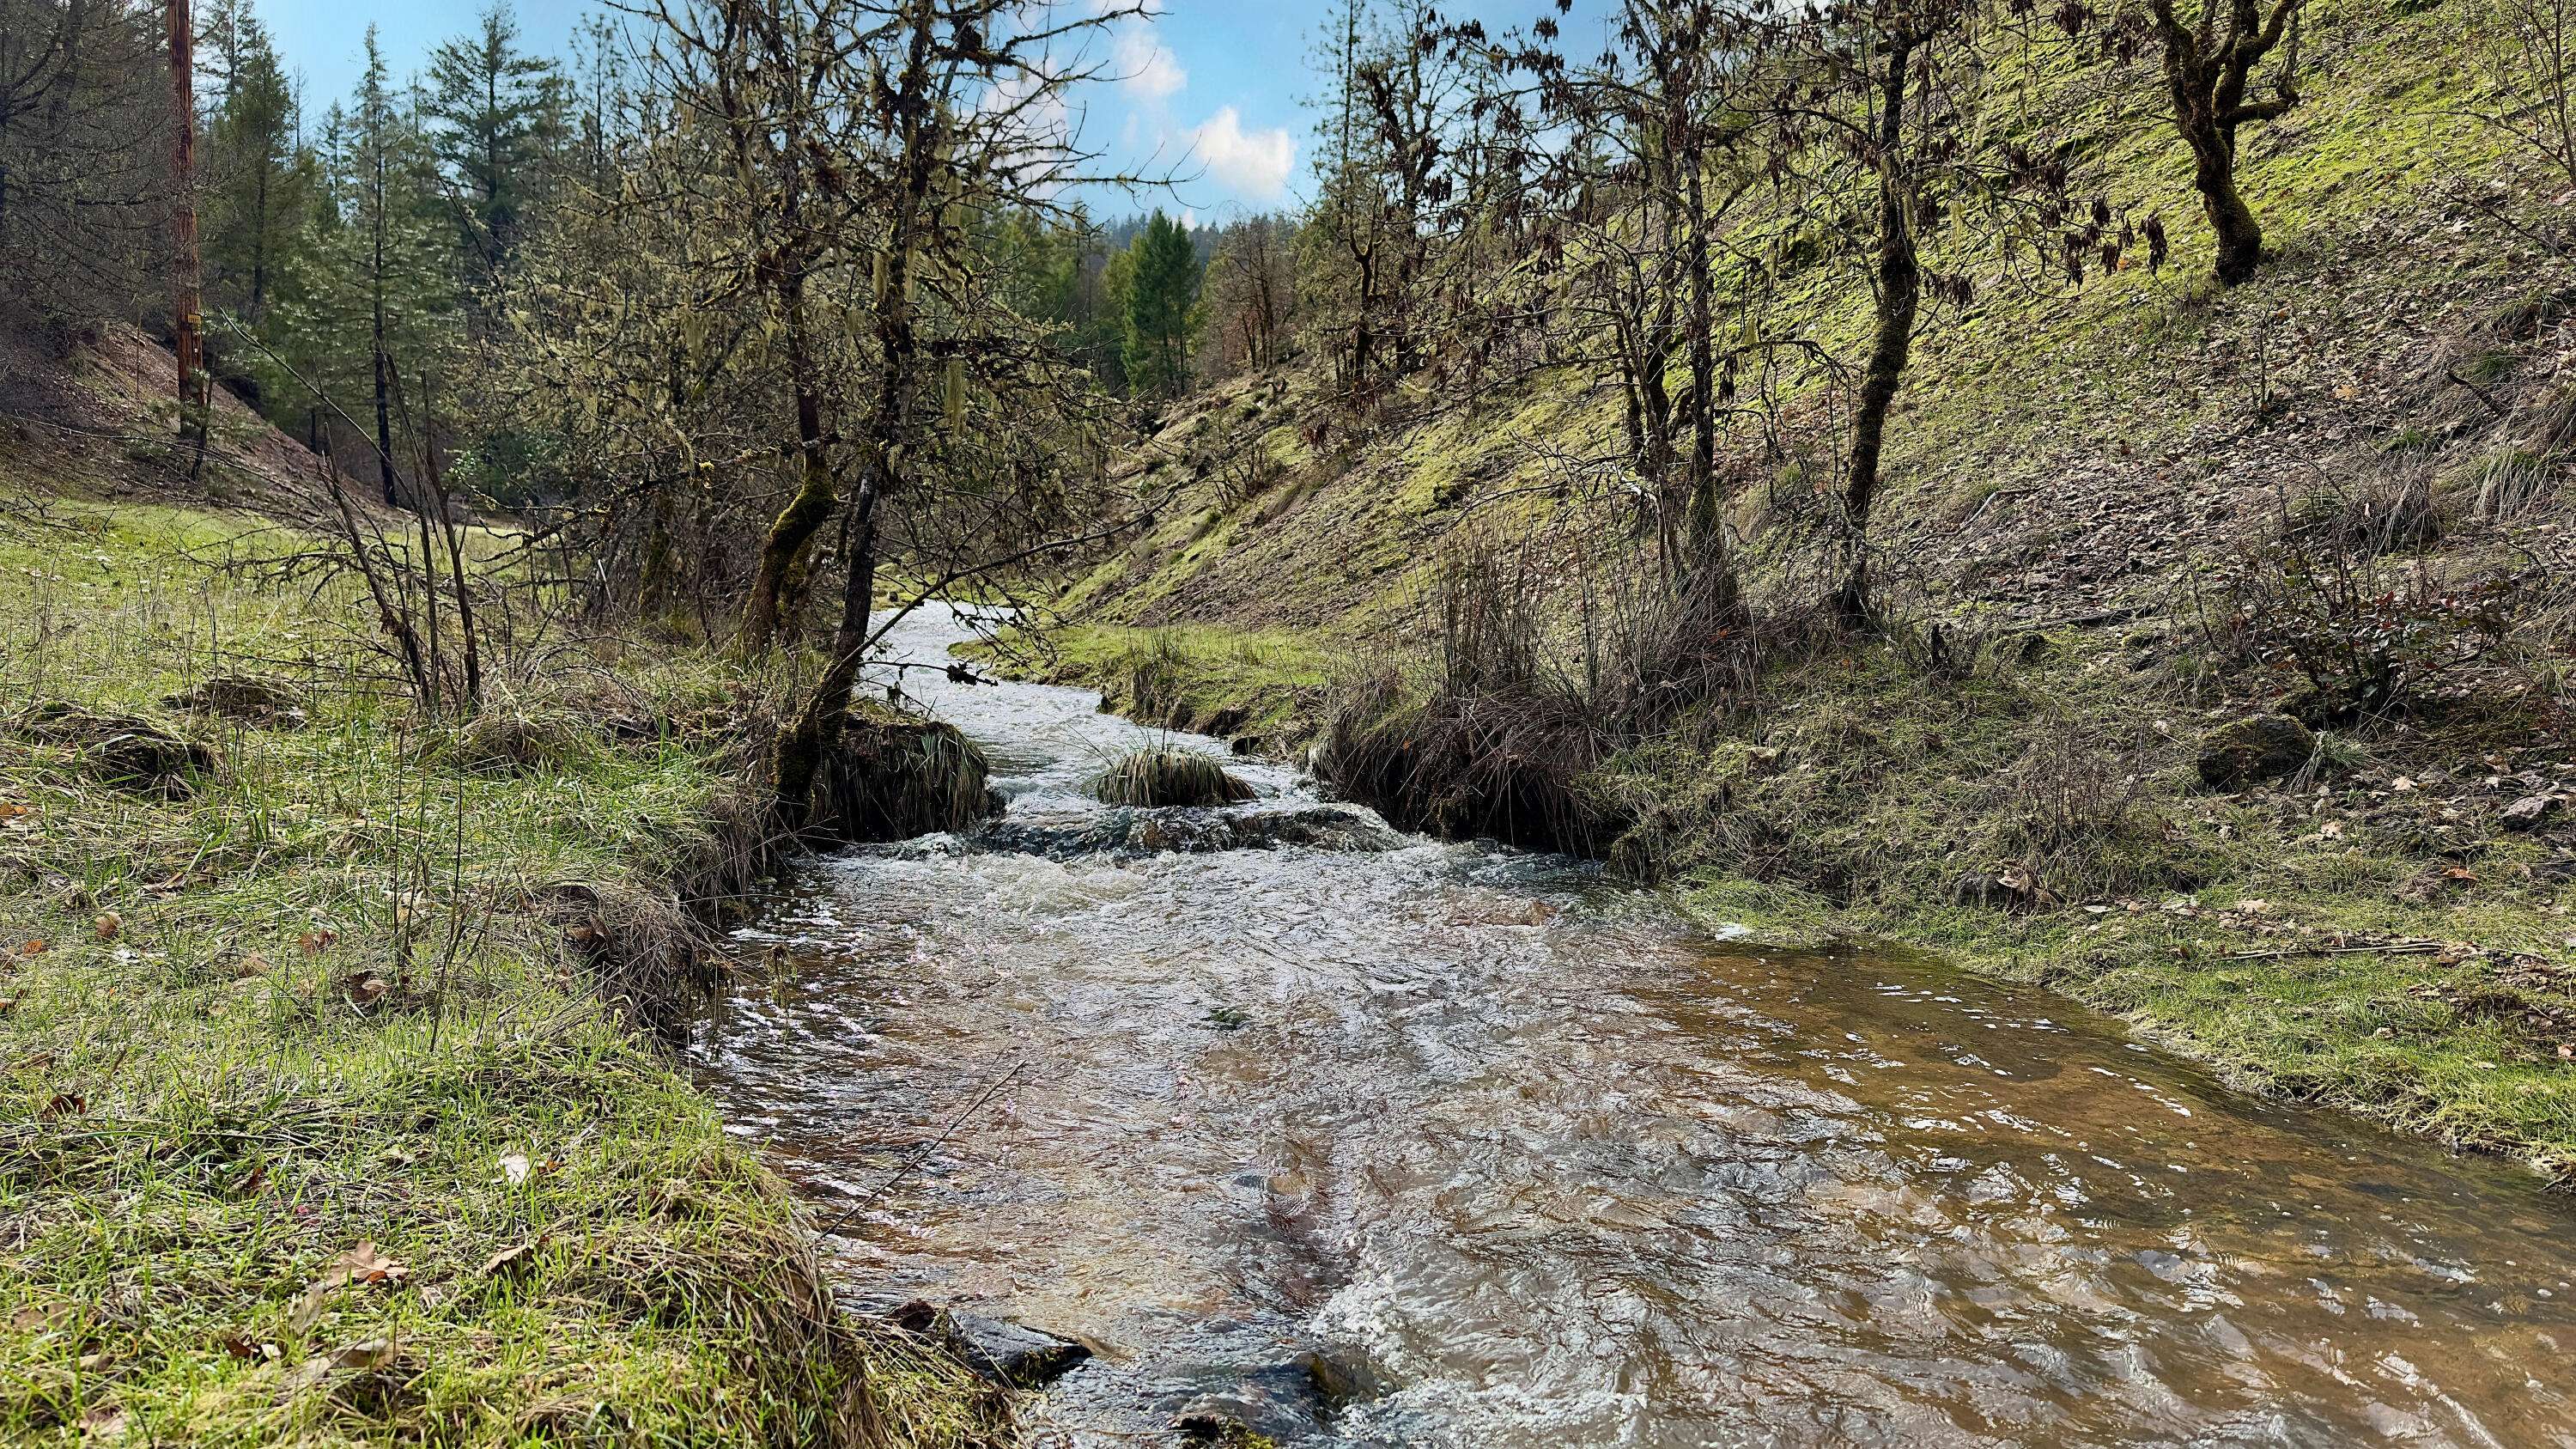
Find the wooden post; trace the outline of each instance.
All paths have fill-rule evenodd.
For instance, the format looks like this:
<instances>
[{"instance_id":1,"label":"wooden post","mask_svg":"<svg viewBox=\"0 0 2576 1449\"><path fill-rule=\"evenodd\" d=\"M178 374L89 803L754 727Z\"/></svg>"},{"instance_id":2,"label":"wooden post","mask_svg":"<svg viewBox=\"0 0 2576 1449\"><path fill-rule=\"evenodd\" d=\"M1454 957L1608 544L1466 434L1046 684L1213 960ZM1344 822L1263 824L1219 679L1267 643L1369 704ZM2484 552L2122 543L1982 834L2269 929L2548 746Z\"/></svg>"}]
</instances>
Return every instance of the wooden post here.
<instances>
[{"instance_id":1,"label":"wooden post","mask_svg":"<svg viewBox=\"0 0 2576 1449\"><path fill-rule=\"evenodd\" d=\"M190 0L165 0L175 135L173 158L172 332L178 372L178 396L182 409L181 432L204 442L204 405L208 400L203 377L204 364L200 288L200 262L194 192L195 123L193 89L193 27Z\"/></svg>"}]
</instances>

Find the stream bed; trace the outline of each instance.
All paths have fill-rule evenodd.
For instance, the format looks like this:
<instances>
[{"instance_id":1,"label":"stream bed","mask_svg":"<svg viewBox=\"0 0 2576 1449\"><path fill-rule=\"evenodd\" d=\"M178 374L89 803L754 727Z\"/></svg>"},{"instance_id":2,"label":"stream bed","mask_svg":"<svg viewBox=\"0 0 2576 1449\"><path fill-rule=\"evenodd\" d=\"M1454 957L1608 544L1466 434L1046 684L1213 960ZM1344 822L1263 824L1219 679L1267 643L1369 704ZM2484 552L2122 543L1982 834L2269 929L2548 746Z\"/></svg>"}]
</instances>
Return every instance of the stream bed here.
<instances>
[{"instance_id":1,"label":"stream bed","mask_svg":"<svg viewBox=\"0 0 2576 1449\"><path fill-rule=\"evenodd\" d=\"M914 1297L1074 1339L1094 1352L1030 1406L1034 1442L1076 1446L1180 1443L1175 1416L1220 1413L1289 1446L2124 1445L2576 1445L2568 1356L2576 1347L2576 1210L2509 1163L2459 1157L2334 1114L2248 1100L2075 1005L1899 955L1784 953L1710 938L1654 893L1618 887L1568 859L1397 835L1276 763L1228 761L1262 798L1221 812L1109 812L1082 785L1116 753L1152 741L1224 755L1221 741L1151 732L1097 712L1092 693L1030 684L972 686L913 669L905 683L987 749L1010 808L997 830L852 852L799 866L744 938L773 952L692 1023L691 1060L732 1124L816 1200L848 1279L893 1304ZM888 639L892 659L938 664L967 632L951 614L924 609Z\"/></svg>"}]
</instances>

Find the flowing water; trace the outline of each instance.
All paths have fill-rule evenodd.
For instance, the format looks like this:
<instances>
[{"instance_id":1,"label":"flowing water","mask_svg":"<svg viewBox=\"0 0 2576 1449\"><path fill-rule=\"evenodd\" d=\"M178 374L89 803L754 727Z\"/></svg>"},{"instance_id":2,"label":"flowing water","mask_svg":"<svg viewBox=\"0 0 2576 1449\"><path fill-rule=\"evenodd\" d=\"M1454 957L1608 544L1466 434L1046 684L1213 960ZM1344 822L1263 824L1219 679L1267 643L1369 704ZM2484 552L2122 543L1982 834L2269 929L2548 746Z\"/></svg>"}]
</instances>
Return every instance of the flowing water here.
<instances>
[{"instance_id":1,"label":"flowing water","mask_svg":"<svg viewBox=\"0 0 2576 1449\"><path fill-rule=\"evenodd\" d=\"M777 969L706 1009L693 1049L729 1119L820 1201L852 1281L1070 1335L1096 1350L1034 1409L1042 1443L1160 1444L1176 1411L1209 1394L1285 1444L1474 1446L1823 1444L2576 1444L2572 1211L2507 1164L2458 1158L2333 1115L2247 1101L2066 1002L1890 955L1783 953L1709 939L1653 894L1616 888L1568 860L1398 837L1388 847L1046 855L938 838L811 863L747 936L776 945ZM1146 735L1070 689L938 684L932 702L991 752L1017 843L1069 837L1103 818L1079 787L1110 753L1154 738L1221 753L1218 741ZM1289 770L1235 761L1273 814L1317 799ZM900 629L895 656L930 662L964 631L942 614Z\"/></svg>"}]
</instances>

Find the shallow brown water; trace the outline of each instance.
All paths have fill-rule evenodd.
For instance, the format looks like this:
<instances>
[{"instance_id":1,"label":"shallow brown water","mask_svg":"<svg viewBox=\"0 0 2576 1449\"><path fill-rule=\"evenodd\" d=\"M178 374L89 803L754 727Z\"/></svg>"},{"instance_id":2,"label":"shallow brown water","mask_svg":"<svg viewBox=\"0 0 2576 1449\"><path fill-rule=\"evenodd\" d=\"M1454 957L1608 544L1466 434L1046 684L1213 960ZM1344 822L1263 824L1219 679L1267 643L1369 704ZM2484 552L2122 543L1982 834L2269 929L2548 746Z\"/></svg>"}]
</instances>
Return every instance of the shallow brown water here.
<instances>
[{"instance_id":1,"label":"shallow brown water","mask_svg":"<svg viewBox=\"0 0 2576 1449\"><path fill-rule=\"evenodd\" d=\"M853 1280L1081 1337L1102 1354L1058 1385L1036 1414L1053 1443L1155 1443L1175 1408L1205 1391L1246 1399L1288 1443L1476 1446L1817 1444L2576 1444L2564 1350L2576 1346L2569 1207L2505 1164L2457 1158L2332 1115L2248 1102L2064 1002L1903 959L1768 953L1694 934L1654 895L1609 888L1569 861L1415 840L1379 854L1304 849L1052 859L939 840L817 863L749 934L784 951L775 977L711 1006L695 1038L703 1078L733 1118L837 1216ZM1077 824L1095 811L1067 787L1133 733L1072 691L1005 685L939 701L1001 756L1015 824ZM932 620L899 642L907 658L931 657L953 634ZM1306 797L1284 770L1252 771L1273 797Z\"/></svg>"}]
</instances>

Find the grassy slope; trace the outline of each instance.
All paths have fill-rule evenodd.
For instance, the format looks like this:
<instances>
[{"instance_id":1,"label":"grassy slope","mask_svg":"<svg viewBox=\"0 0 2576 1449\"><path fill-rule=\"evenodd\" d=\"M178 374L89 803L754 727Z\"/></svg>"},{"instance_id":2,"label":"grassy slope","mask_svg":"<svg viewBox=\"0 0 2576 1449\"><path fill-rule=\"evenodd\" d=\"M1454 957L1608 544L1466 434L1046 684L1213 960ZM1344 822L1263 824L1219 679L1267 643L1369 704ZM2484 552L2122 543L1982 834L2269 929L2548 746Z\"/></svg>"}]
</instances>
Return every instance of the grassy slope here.
<instances>
[{"instance_id":1,"label":"grassy slope","mask_svg":"<svg viewBox=\"0 0 2576 1449\"><path fill-rule=\"evenodd\" d=\"M362 681L364 616L345 597L216 576L195 557L237 541L256 551L291 543L230 514L55 504L47 527L0 517L0 668L12 701L54 700L172 719L156 702L218 664L315 681L309 730L193 725L223 756L222 772L177 803L100 786L73 749L0 738L0 1439L65 1443L104 1433L188 1443L848 1442L873 1416L901 1443L973 1442L991 1410L956 1372L834 1318L794 1203L672 1068L605 1006L543 903L563 881L594 886L619 930L671 906L677 862L721 848L705 825L730 785L721 749L684 733L633 744L569 734L532 773L466 769L453 730L423 725ZM725 708L741 683L704 659L617 659L611 650L580 677L618 675L620 702L666 720ZM399 1275L331 1288L354 1251L399 1263Z\"/></svg>"},{"instance_id":2,"label":"grassy slope","mask_svg":"<svg viewBox=\"0 0 2576 1449\"><path fill-rule=\"evenodd\" d=\"M1680 878L1694 909L1784 937L1871 933L1939 947L1985 969L2056 984L2262 1086L2319 1097L2576 1175L2576 925L2559 899L2576 867L2566 827L2515 835L2495 828L2502 804L2568 774L2563 744L2505 705L2425 728L2330 738L2315 782L2231 796L2202 792L2190 764L2200 732L2231 709L2189 641L2189 580L2210 557L2268 528L2286 496L2414 469L2456 524L2480 469L2576 378L2576 333L2501 325L2531 298L2575 295L2568 271L2484 230L2451 199L2457 186L2523 180L2472 121L2456 4L2405 15L2369 0L2341 0L2311 15L2308 102L2285 124L2248 134L2246 182L2279 256L2257 284L2220 294L2200 280L2208 244L2145 64L2107 84L2042 82L2041 96L2106 164L2115 203L2165 217L2175 262L2032 291L1991 284L1977 314L1932 329L1901 405L1878 537L1894 576L1992 646L1963 678L1927 672L1915 651L1864 642L1781 663L1761 682L1762 708L1700 720L1615 762L1596 785L1645 821L1627 852ZM1183 487L1157 532L1074 584L1057 672L1176 723L1282 698L1286 684L1373 662L1428 627L1420 599L1445 542L1486 522L1557 538L1543 448L1607 435L1617 402L1600 380L1544 375L1459 414L1312 439L1311 380L1293 375L1238 381L1190 403L1148 452L1140 488ZM1961 874L2035 863L2062 905L2013 915L1949 903ZM1806 333L1826 341L1858 335L1845 275L1818 271L1792 299ZM2459 560L2522 548L2562 557L2565 534L2545 515L2452 538ZM1765 517L1801 483L1787 475L1739 500L1759 589L1773 547ZM2519 409L2498 420L2442 374L2461 366ZM2117 609L2144 616L2095 630L2052 622ZM1317 725L1328 708L1312 687L1288 717ZM2050 640L2026 663L2013 629L2034 625ZM1267 639L1247 665L1229 630ZM1276 465L1265 477L1232 462L1256 450Z\"/></svg>"}]
</instances>

